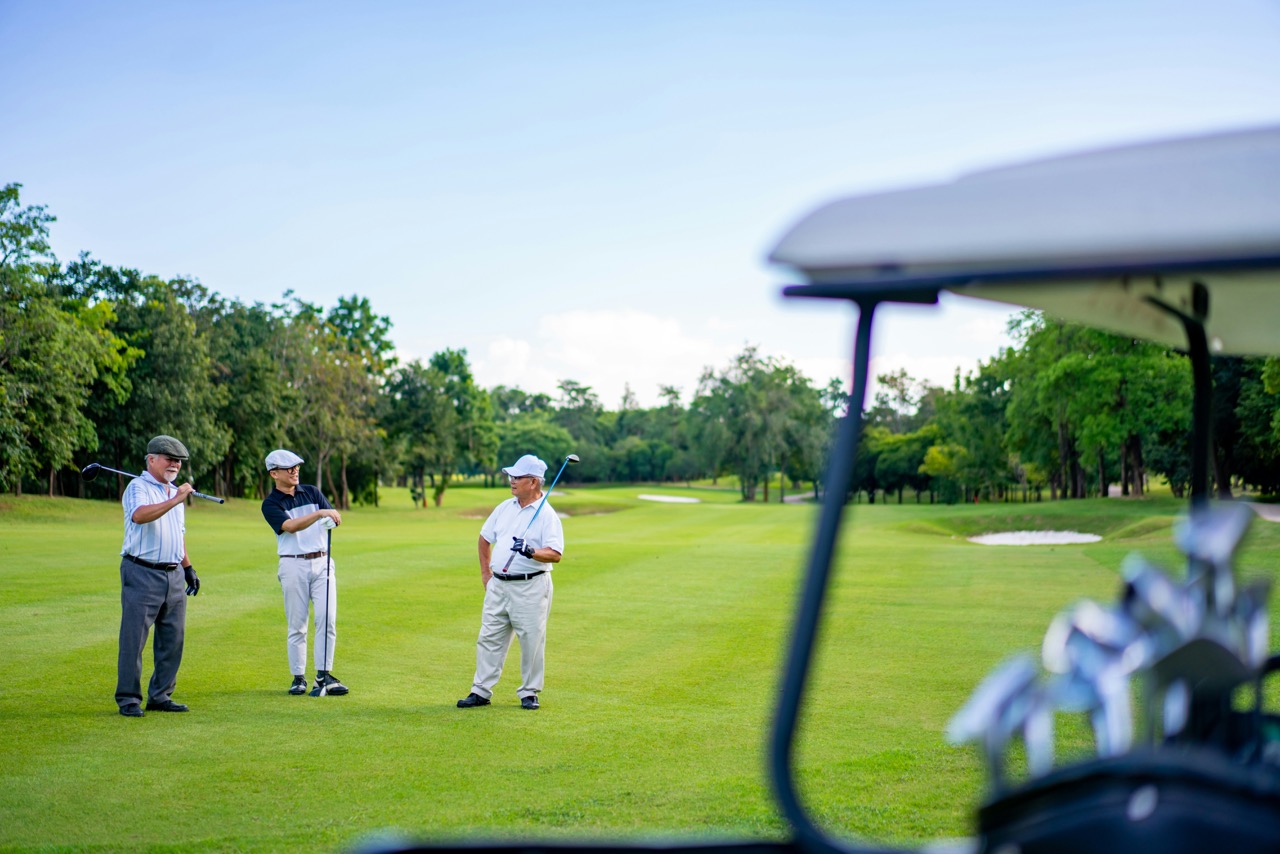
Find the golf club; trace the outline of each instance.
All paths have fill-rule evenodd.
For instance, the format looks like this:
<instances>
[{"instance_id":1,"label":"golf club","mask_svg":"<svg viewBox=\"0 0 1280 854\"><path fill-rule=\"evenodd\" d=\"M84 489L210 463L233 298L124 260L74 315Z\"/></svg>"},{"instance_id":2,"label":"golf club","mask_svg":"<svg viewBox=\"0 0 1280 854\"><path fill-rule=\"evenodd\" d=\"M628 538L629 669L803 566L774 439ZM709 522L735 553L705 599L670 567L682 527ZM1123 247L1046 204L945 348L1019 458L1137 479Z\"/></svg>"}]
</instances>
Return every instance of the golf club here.
<instances>
[{"instance_id":1,"label":"golf club","mask_svg":"<svg viewBox=\"0 0 1280 854\"><path fill-rule=\"evenodd\" d=\"M329 665L327 657L328 635L328 626L330 606L329 596L330 590L330 569L332 562L331 550L332 536L332 527L327 527L326 564L326 583L324 629L324 650L322 658L323 670L326 675L320 679L316 696L323 697L327 696L328 673Z\"/></svg>"},{"instance_id":2,"label":"golf club","mask_svg":"<svg viewBox=\"0 0 1280 854\"><path fill-rule=\"evenodd\" d=\"M138 475L101 465L97 463L91 463L83 468L80 473L83 480L87 482L93 481L100 471L106 471L118 474L130 478L136 478ZM195 491L190 494L196 497L220 504L224 504L226 499L209 495Z\"/></svg>"},{"instance_id":3,"label":"golf club","mask_svg":"<svg viewBox=\"0 0 1280 854\"><path fill-rule=\"evenodd\" d=\"M523 539L541 511L558 480L568 464L572 463L577 464L581 459L575 454L568 454L565 459L547 491L544 495L529 522L519 538L515 539ZM501 572L506 573L514 559L516 553L513 550Z\"/></svg>"}]
</instances>

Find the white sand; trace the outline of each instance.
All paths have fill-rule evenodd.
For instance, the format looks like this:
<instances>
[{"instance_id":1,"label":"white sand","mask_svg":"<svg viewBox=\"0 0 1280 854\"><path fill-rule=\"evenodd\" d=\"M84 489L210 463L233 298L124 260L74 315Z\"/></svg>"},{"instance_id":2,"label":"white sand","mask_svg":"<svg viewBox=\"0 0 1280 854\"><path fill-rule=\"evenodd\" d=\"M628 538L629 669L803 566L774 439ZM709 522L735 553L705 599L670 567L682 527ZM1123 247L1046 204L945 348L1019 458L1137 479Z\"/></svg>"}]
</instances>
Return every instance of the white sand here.
<instances>
[{"instance_id":1,"label":"white sand","mask_svg":"<svg viewBox=\"0 0 1280 854\"><path fill-rule=\"evenodd\" d=\"M1071 531L1017 531L987 534L968 538L972 542L987 545L1050 545L1091 543L1101 541L1101 536Z\"/></svg>"},{"instance_id":2,"label":"white sand","mask_svg":"<svg viewBox=\"0 0 1280 854\"><path fill-rule=\"evenodd\" d=\"M642 500L670 503L685 503L689 504L696 503L700 503L700 499L689 497L670 496L646 494L641 494L636 497Z\"/></svg>"}]
</instances>

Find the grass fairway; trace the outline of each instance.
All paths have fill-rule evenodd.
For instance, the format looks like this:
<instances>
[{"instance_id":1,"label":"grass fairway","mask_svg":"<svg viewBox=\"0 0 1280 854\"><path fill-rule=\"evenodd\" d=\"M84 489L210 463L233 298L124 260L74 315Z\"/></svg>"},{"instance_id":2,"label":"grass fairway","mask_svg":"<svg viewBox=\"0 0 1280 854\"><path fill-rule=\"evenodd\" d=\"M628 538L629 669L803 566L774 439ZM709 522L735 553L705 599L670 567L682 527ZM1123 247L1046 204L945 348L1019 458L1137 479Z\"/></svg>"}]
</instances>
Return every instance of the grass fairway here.
<instances>
[{"instance_id":1,"label":"grass fairway","mask_svg":"<svg viewBox=\"0 0 1280 854\"><path fill-rule=\"evenodd\" d=\"M475 557L479 523L506 490L451 489L443 509L414 509L403 491L388 490L381 508L355 508L333 539L340 595L336 671L353 691L344 698L289 697L281 594L275 577L274 540L254 502L198 503L188 510L189 550L204 587L189 604L186 653L175 695L192 713L123 719L114 708L121 516L118 505L69 499L0 499L0 641L4 647L0 712L0 848L221 850L340 849L384 830L419 838L782 837L785 833L765 781L763 750L794 595L815 515L812 506L739 504L735 492L632 487L570 491L554 500L566 519L567 555L556 571L542 710L525 713L514 699L519 673L515 647L491 707L464 712L453 704L469 690L482 594ZM1134 548L1170 563L1169 526L1183 504L1162 499L967 506L859 505L845 531L799 751L799 777L809 805L834 833L901 842L967 834L983 781L976 755L944 744L945 722L993 665L1012 652L1036 649L1052 615L1078 597L1113 598L1121 559ZM968 533L1026 528L1071 528L1105 535L1087 546L982 547L964 541ZM1243 561L1246 576L1277 573L1280 526L1257 522ZM1078 721L1062 720L1059 749L1083 750L1088 742ZM697 505L640 502L635 495L666 491L703 498Z\"/></svg>"}]
</instances>

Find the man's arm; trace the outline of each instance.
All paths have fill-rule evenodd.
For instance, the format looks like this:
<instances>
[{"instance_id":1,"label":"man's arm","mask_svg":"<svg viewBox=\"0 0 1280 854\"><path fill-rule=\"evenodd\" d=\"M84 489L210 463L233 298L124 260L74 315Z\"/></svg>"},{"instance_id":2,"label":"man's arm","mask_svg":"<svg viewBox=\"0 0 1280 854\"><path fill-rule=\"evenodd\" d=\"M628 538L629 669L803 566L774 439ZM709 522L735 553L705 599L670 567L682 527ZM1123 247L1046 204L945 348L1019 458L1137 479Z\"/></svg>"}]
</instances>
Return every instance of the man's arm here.
<instances>
[{"instance_id":1,"label":"man's arm","mask_svg":"<svg viewBox=\"0 0 1280 854\"><path fill-rule=\"evenodd\" d=\"M185 501L187 496L194 491L194 486L187 482L177 487L177 492L173 497L165 501L153 504L138 506L131 515L132 521L138 524L147 524L160 518L172 509Z\"/></svg>"},{"instance_id":2,"label":"man's arm","mask_svg":"<svg viewBox=\"0 0 1280 854\"><path fill-rule=\"evenodd\" d=\"M560 552L550 547L544 547L535 550L531 556L533 560L544 563L556 563L560 562L562 556Z\"/></svg>"},{"instance_id":3,"label":"man's arm","mask_svg":"<svg viewBox=\"0 0 1280 854\"><path fill-rule=\"evenodd\" d=\"M333 519L336 525L340 525L342 520L338 511L330 509L320 509L301 517L286 519L281 526L282 532L295 533L305 529L318 522L321 518L328 517Z\"/></svg>"},{"instance_id":4,"label":"man's arm","mask_svg":"<svg viewBox=\"0 0 1280 854\"><path fill-rule=\"evenodd\" d=\"M492 544L487 541L483 536L479 536L478 551L481 573L482 585L486 587L490 581L492 574L490 567L490 562L492 551Z\"/></svg>"}]
</instances>

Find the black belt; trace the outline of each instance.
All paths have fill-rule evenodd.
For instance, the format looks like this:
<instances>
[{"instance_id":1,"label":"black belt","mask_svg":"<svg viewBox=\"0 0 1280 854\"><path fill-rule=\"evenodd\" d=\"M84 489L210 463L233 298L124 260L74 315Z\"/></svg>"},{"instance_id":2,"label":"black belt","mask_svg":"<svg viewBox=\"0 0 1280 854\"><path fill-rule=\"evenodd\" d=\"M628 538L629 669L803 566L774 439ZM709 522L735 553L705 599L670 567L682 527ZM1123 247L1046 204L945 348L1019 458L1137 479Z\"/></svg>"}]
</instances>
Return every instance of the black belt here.
<instances>
[{"instance_id":1,"label":"black belt","mask_svg":"<svg viewBox=\"0 0 1280 854\"><path fill-rule=\"evenodd\" d=\"M302 554L283 554L278 556L282 558L311 559L317 559L326 555L326 551L318 551Z\"/></svg>"},{"instance_id":2,"label":"black belt","mask_svg":"<svg viewBox=\"0 0 1280 854\"><path fill-rule=\"evenodd\" d=\"M147 568L164 571L170 571L178 568L181 563L156 563L139 558L135 556L126 554L124 557L132 562Z\"/></svg>"},{"instance_id":3,"label":"black belt","mask_svg":"<svg viewBox=\"0 0 1280 854\"><path fill-rule=\"evenodd\" d=\"M493 573L493 577L506 581L520 581L527 580L540 575L545 574L545 570L524 574L515 574Z\"/></svg>"}]
</instances>

